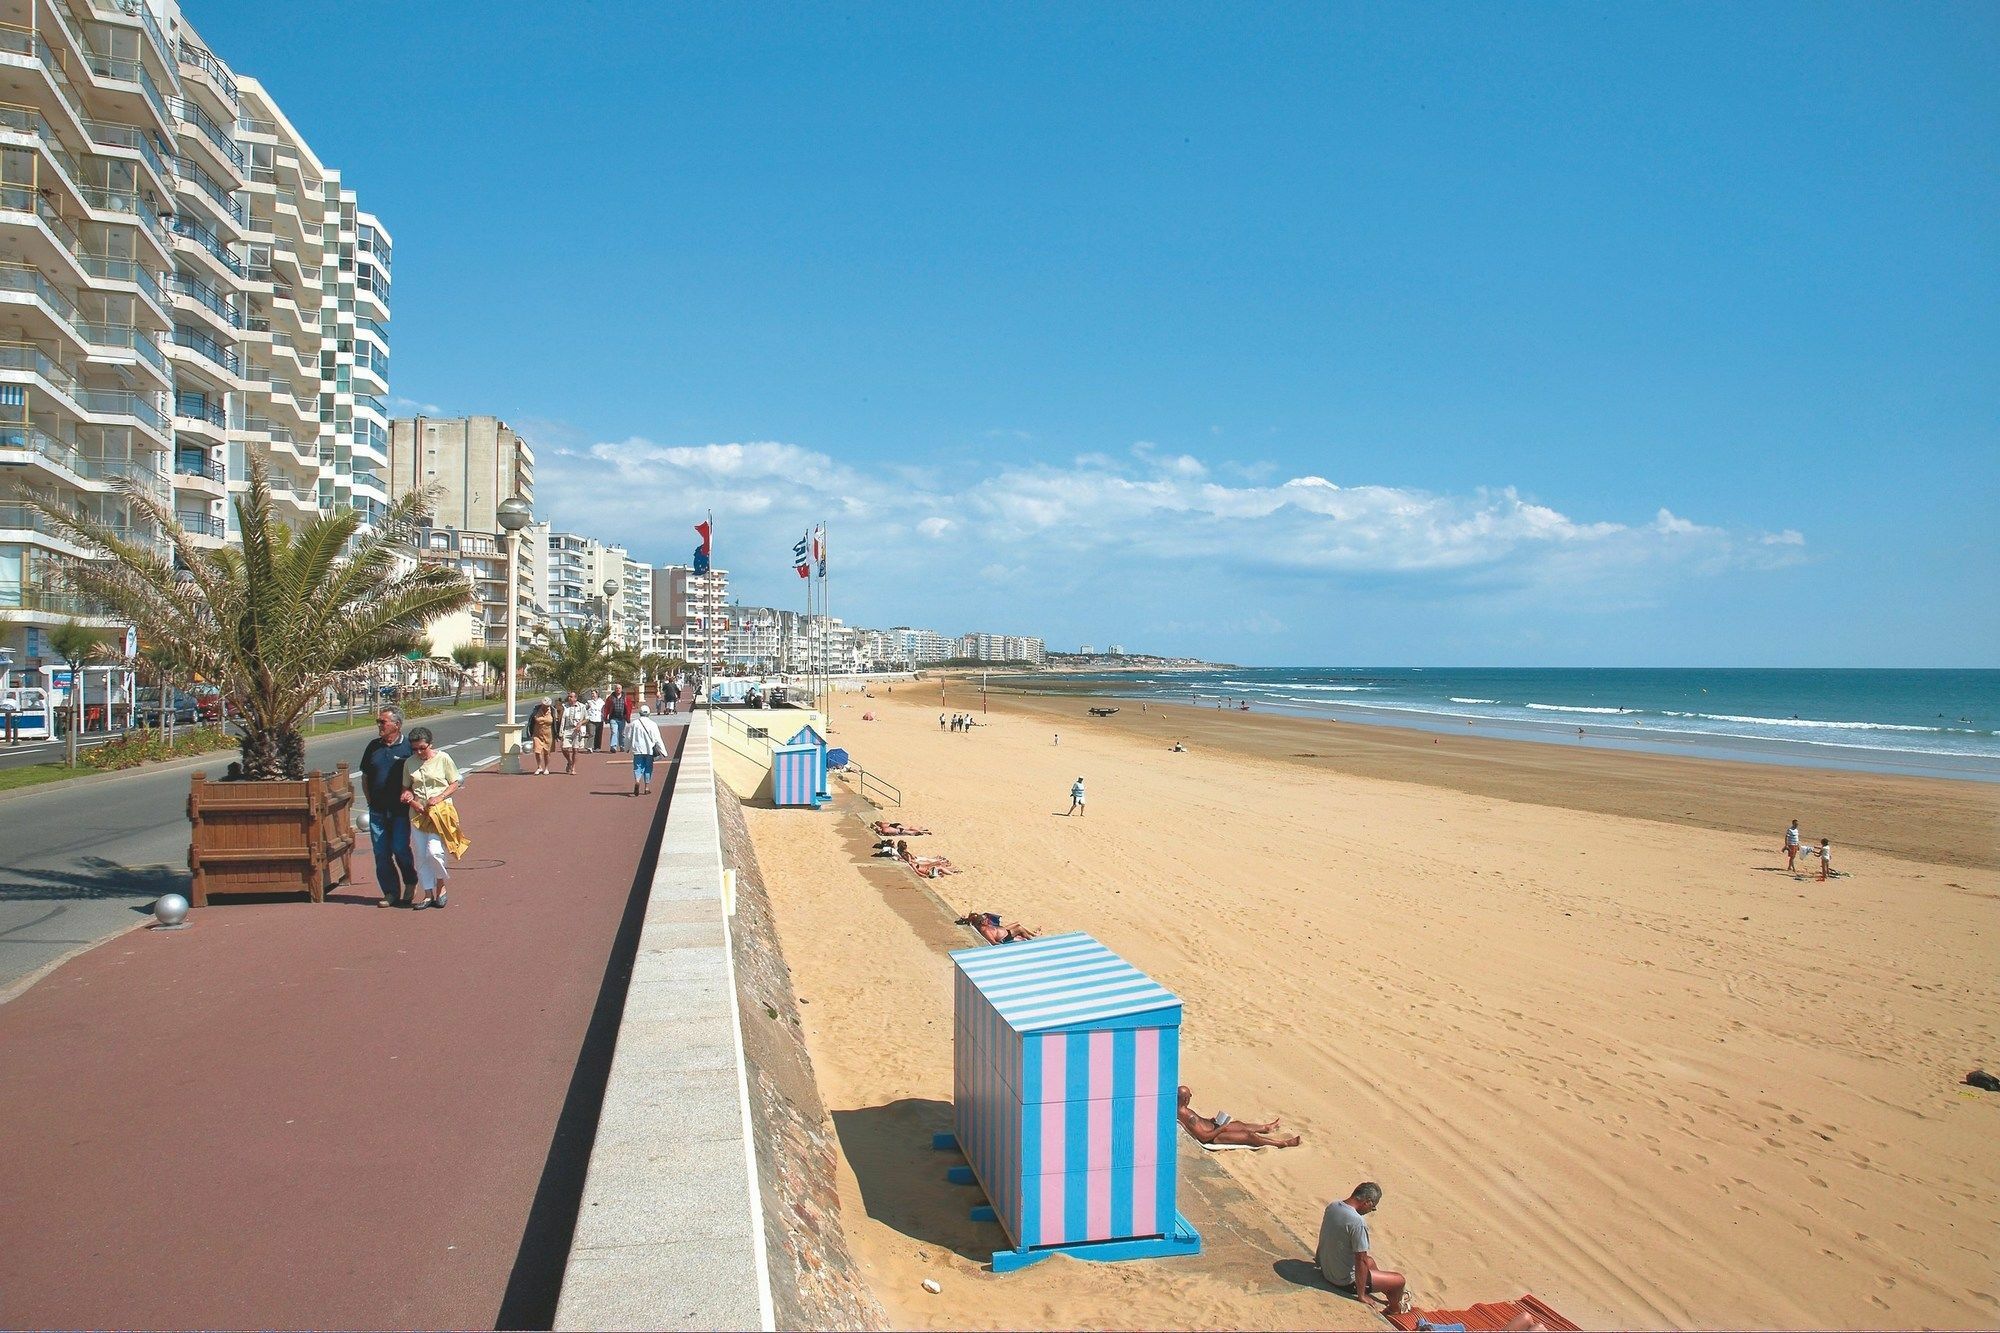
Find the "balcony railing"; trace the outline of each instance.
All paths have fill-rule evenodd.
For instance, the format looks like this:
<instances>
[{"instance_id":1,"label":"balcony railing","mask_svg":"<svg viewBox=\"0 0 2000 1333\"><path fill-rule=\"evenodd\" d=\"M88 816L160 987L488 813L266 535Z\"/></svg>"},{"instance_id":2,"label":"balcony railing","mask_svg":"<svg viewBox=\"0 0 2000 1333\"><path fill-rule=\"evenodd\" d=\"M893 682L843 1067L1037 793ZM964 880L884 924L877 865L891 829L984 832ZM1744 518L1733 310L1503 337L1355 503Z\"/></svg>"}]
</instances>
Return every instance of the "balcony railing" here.
<instances>
[{"instance_id":1,"label":"balcony railing","mask_svg":"<svg viewBox=\"0 0 2000 1333\"><path fill-rule=\"evenodd\" d=\"M174 176L180 180L194 185L211 199L213 203L240 225L246 221L247 210L242 202L234 197L221 183L191 158L181 154L174 154L166 158Z\"/></svg>"},{"instance_id":2,"label":"balcony railing","mask_svg":"<svg viewBox=\"0 0 2000 1333\"><path fill-rule=\"evenodd\" d=\"M175 514L175 520L180 527L188 533L219 538L226 534L226 523L222 517L178 510Z\"/></svg>"},{"instance_id":3,"label":"balcony railing","mask_svg":"<svg viewBox=\"0 0 2000 1333\"><path fill-rule=\"evenodd\" d=\"M151 234L164 251L169 245L164 224L154 203L141 195L132 191L85 185L79 187L79 192L89 206L98 210L127 214Z\"/></svg>"},{"instance_id":4,"label":"balcony railing","mask_svg":"<svg viewBox=\"0 0 2000 1333\"><path fill-rule=\"evenodd\" d=\"M145 422L163 435L170 433L170 427L166 416L157 406L142 395L127 391L88 389L79 389L75 394L76 401L87 411L101 415L128 415Z\"/></svg>"},{"instance_id":5,"label":"balcony railing","mask_svg":"<svg viewBox=\"0 0 2000 1333\"><path fill-rule=\"evenodd\" d=\"M216 57L206 49L183 38L179 44L179 60L181 64L206 74L221 90L234 109L240 107L240 96L235 79Z\"/></svg>"},{"instance_id":6,"label":"balcony railing","mask_svg":"<svg viewBox=\"0 0 2000 1333\"><path fill-rule=\"evenodd\" d=\"M72 321L80 336L95 347L134 351L163 375L170 376L165 356L154 336L148 332L129 325L95 323L79 320Z\"/></svg>"},{"instance_id":7,"label":"balcony railing","mask_svg":"<svg viewBox=\"0 0 2000 1333\"><path fill-rule=\"evenodd\" d=\"M236 352L224 346L208 335L184 325L176 325L174 331L174 341L177 345L191 349L224 369L232 376L238 375L242 361Z\"/></svg>"},{"instance_id":8,"label":"balcony railing","mask_svg":"<svg viewBox=\"0 0 2000 1333\"><path fill-rule=\"evenodd\" d=\"M216 482L226 482L226 472L224 466L218 462L199 455L183 454L174 459L174 473L179 476L201 477Z\"/></svg>"},{"instance_id":9,"label":"balcony railing","mask_svg":"<svg viewBox=\"0 0 2000 1333\"><path fill-rule=\"evenodd\" d=\"M240 172L246 163L243 150L230 133L197 104L185 98L175 98L173 104L173 113L183 123L193 128L204 137Z\"/></svg>"},{"instance_id":10,"label":"balcony railing","mask_svg":"<svg viewBox=\"0 0 2000 1333\"><path fill-rule=\"evenodd\" d=\"M152 271L133 260L84 252L75 256L85 271L95 277L110 281L133 282L157 308L165 309L165 300L160 286Z\"/></svg>"},{"instance_id":11,"label":"balcony railing","mask_svg":"<svg viewBox=\"0 0 2000 1333\"><path fill-rule=\"evenodd\" d=\"M188 274L176 273L169 278L169 287L177 295L193 300L235 328L242 328L244 320L243 314L214 286Z\"/></svg>"},{"instance_id":12,"label":"balcony railing","mask_svg":"<svg viewBox=\"0 0 2000 1333\"><path fill-rule=\"evenodd\" d=\"M94 142L100 145L124 147L138 152L152 167L163 182L169 179L169 172L162 149L155 135L134 127L87 119L83 123Z\"/></svg>"},{"instance_id":13,"label":"balcony railing","mask_svg":"<svg viewBox=\"0 0 2000 1333\"><path fill-rule=\"evenodd\" d=\"M85 480L106 483L129 476L153 494L164 496L171 489L166 476L155 464L129 458L116 458L86 453L73 442L60 439L37 427L15 423L0 424L0 450L13 450L35 454Z\"/></svg>"},{"instance_id":14,"label":"balcony railing","mask_svg":"<svg viewBox=\"0 0 2000 1333\"><path fill-rule=\"evenodd\" d=\"M0 342L0 369L36 373L66 393L73 391L76 382L73 376L33 344L17 342Z\"/></svg>"},{"instance_id":15,"label":"balcony railing","mask_svg":"<svg viewBox=\"0 0 2000 1333\"><path fill-rule=\"evenodd\" d=\"M177 214L169 225L173 233L198 244L237 276L245 276L244 262L229 251L212 229L194 219Z\"/></svg>"},{"instance_id":16,"label":"balcony railing","mask_svg":"<svg viewBox=\"0 0 2000 1333\"><path fill-rule=\"evenodd\" d=\"M176 396L174 403L175 417L204 421L214 426L226 428L229 420L223 403L198 392L180 391Z\"/></svg>"},{"instance_id":17,"label":"balcony railing","mask_svg":"<svg viewBox=\"0 0 2000 1333\"><path fill-rule=\"evenodd\" d=\"M0 530L11 529L30 531L66 540L74 540L44 516L26 505L14 503L0 503ZM127 521L107 522L114 536L138 545L158 545L162 535L156 527L148 523Z\"/></svg>"},{"instance_id":18,"label":"balcony railing","mask_svg":"<svg viewBox=\"0 0 2000 1333\"><path fill-rule=\"evenodd\" d=\"M31 294L38 297L66 321L74 321L77 315L75 304L69 297L51 283L34 267L9 261L0 261L0 291L13 291Z\"/></svg>"}]
</instances>

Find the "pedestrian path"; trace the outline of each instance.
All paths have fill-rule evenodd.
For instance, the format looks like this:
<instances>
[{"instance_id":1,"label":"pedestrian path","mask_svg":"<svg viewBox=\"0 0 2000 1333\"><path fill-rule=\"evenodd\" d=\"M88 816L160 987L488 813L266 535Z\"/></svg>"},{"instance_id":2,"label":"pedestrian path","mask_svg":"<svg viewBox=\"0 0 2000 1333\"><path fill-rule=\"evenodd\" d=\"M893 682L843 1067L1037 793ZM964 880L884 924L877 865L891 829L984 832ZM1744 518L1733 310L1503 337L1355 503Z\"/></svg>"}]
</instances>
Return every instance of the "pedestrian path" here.
<instances>
[{"instance_id":1,"label":"pedestrian path","mask_svg":"<svg viewBox=\"0 0 2000 1333\"><path fill-rule=\"evenodd\" d=\"M633 798L625 756L590 755L572 777L473 774L459 803L473 844L442 911L378 911L372 886L340 888L327 903L224 904L193 913L189 930L128 932L62 965L0 1011L0 1119L8 1138L0 1211L13 1222L0 1252L0 1327L491 1327L553 1317L583 1155L594 1115L588 1038L633 896L672 783L662 779L653 798Z\"/></svg>"}]
</instances>

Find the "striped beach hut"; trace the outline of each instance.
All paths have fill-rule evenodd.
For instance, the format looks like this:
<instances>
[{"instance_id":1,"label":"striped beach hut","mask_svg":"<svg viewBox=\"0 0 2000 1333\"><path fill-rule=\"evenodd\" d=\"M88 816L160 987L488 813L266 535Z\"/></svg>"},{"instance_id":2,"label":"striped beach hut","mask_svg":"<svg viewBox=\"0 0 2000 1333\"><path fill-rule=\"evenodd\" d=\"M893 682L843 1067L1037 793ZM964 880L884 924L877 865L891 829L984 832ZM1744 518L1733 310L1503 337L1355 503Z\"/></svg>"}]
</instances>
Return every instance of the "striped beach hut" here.
<instances>
[{"instance_id":1,"label":"striped beach hut","mask_svg":"<svg viewBox=\"0 0 2000 1333\"><path fill-rule=\"evenodd\" d=\"M827 743L811 725L800 728L784 745L772 747L773 801L778 806L821 806L831 799L827 779Z\"/></svg>"},{"instance_id":2,"label":"striped beach hut","mask_svg":"<svg viewBox=\"0 0 2000 1333\"><path fill-rule=\"evenodd\" d=\"M1200 1237L1176 1211L1176 1109L1181 1001L1088 934L1073 932L1005 945L955 951L955 1130L958 1145L1014 1248L993 1254L995 1272L1011 1271L1056 1253L1106 1260L1199 1253Z\"/></svg>"}]
</instances>

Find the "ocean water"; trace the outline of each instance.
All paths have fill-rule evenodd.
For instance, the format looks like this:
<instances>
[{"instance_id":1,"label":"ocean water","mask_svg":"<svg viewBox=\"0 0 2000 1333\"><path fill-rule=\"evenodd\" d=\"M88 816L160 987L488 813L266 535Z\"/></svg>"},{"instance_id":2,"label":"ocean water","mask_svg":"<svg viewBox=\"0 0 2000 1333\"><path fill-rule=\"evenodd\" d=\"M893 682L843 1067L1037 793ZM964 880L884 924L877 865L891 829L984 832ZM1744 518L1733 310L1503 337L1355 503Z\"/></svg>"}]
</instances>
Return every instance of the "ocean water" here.
<instances>
[{"instance_id":1,"label":"ocean water","mask_svg":"<svg viewBox=\"0 0 2000 1333\"><path fill-rule=\"evenodd\" d=\"M1305 667L1044 677L1027 688L1098 693L1266 710L1458 732L1466 730L1555 743L1696 754L1770 762L2000 781L2000 670L1479 668L1319 668Z\"/></svg>"}]
</instances>

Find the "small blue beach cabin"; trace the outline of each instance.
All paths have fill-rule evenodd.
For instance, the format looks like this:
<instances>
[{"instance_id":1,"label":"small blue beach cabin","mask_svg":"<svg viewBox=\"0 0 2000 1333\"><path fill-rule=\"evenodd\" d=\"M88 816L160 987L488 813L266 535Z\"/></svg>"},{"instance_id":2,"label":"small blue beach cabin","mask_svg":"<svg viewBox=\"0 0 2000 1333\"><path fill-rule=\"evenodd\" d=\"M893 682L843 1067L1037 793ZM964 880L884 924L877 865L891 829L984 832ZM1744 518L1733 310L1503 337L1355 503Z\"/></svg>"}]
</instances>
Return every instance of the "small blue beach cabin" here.
<instances>
[{"instance_id":1,"label":"small blue beach cabin","mask_svg":"<svg viewBox=\"0 0 2000 1333\"><path fill-rule=\"evenodd\" d=\"M827 779L827 743L811 725L804 726L782 746L772 747L773 802L779 806L822 806L830 800Z\"/></svg>"},{"instance_id":2,"label":"small blue beach cabin","mask_svg":"<svg viewBox=\"0 0 2000 1333\"><path fill-rule=\"evenodd\" d=\"M1105 1260L1199 1253L1200 1237L1176 1211L1178 1049L1181 1000L1086 933L1072 932L1023 942L955 951L955 1128L958 1144L1014 1248L993 1254L995 1272L1011 1271L1055 1253Z\"/></svg>"}]
</instances>

